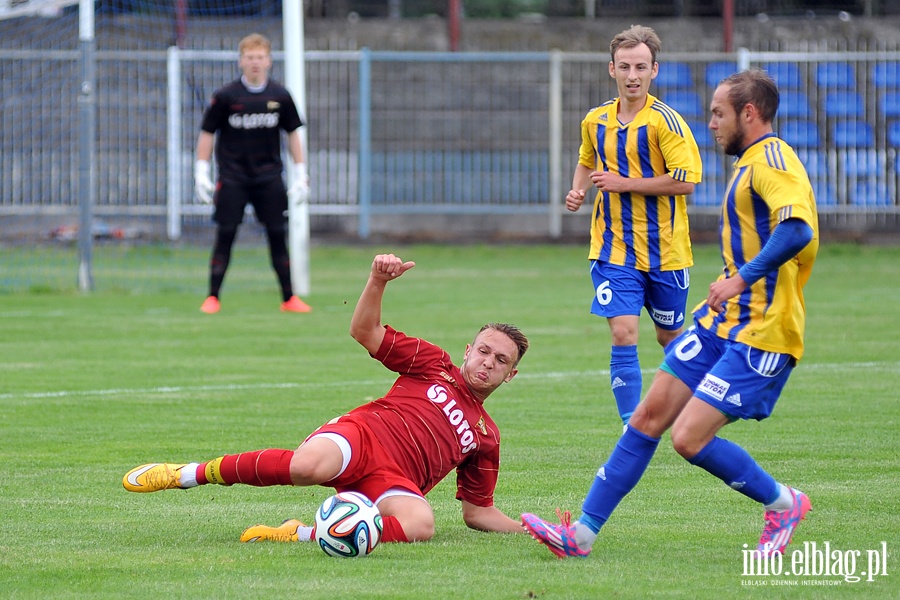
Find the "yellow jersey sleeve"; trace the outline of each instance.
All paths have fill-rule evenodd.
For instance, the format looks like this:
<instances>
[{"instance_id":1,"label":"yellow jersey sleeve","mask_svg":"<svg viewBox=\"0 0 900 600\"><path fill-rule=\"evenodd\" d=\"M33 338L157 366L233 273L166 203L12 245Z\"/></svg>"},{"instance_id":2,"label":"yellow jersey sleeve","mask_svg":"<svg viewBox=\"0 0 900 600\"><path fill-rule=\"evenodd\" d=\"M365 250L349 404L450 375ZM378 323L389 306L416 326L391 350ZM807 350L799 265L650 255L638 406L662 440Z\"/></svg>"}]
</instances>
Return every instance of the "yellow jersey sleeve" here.
<instances>
[{"instance_id":1,"label":"yellow jersey sleeve","mask_svg":"<svg viewBox=\"0 0 900 600\"><path fill-rule=\"evenodd\" d=\"M805 326L805 307L803 288L810 276L819 245L818 221L814 195L804 166L789 145L770 134L748 148L736 162L734 173L723 200L720 222L720 242L725 269L719 279L735 276L738 270L757 256L779 223L789 218L798 218L810 225L814 233L812 241L793 258L755 282L738 296L727 301L723 312L715 314L703 302L694 310L695 322L723 338L741 342L764 351L790 354L798 360L802 357Z\"/></svg>"}]
</instances>

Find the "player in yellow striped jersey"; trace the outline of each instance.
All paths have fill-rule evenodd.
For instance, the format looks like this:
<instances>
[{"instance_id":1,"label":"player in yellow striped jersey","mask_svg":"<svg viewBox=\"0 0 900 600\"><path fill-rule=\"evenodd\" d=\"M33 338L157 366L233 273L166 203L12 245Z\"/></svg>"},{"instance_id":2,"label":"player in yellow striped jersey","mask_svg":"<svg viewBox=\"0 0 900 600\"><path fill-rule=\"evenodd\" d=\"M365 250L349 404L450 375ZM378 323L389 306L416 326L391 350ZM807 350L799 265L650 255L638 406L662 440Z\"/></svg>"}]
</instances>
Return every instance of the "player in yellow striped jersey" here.
<instances>
[{"instance_id":1,"label":"player in yellow striped jersey","mask_svg":"<svg viewBox=\"0 0 900 600\"><path fill-rule=\"evenodd\" d=\"M818 222L815 201L806 171L793 149L771 131L747 147L740 146L744 140L725 126L714 127L717 139L727 153L738 157L734 165L734 175L728 187L720 219L720 235L724 272L711 286L708 301L697 307L694 317L698 325L722 338L743 343L763 351L791 355L796 361L802 357L805 308L802 290L810 275L818 248ZM810 228L810 242L798 248L799 240L784 247L793 252L784 258L794 257L775 270L762 270L750 264L776 236L799 235L801 240L807 239L804 225ZM712 123L721 123L725 92L720 95L720 106L714 109ZM753 71L736 82L743 85L731 94L739 94L748 84L743 82L751 76L764 77L761 71Z\"/></svg>"},{"instance_id":2,"label":"player in yellow striped jersey","mask_svg":"<svg viewBox=\"0 0 900 600\"><path fill-rule=\"evenodd\" d=\"M764 507L765 525L757 547L759 554L783 553L798 524L812 508L808 495L778 482L738 445L717 435L725 425L741 419L763 420L770 415L789 376L802 355L805 318L803 288L809 278L818 248L818 224L815 199L806 171L791 147L776 136L771 126L779 103L778 87L764 71L753 69L729 76L720 83L712 97L710 127L726 153L737 156L734 173L723 200L720 227L724 273L710 285L708 298L694 310L694 325L672 342L652 385L606 463L600 469L583 504L581 517L574 523L551 524L529 513L522 516L524 526L558 556L587 556L601 526L641 478L663 434L670 426L672 443L679 454Z\"/></svg>"},{"instance_id":3,"label":"player in yellow striped jersey","mask_svg":"<svg viewBox=\"0 0 900 600\"><path fill-rule=\"evenodd\" d=\"M581 123L582 139L571 191L566 195L566 208L574 213L583 205L587 190L594 186L599 190L594 201L589 258L594 289L591 312L607 319L611 334L610 381L620 416L626 425L641 397L642 378L637 350L639 317L645 307L655 323L657 342L664 347L682 332L689 284L688 269L693 263L685 198L701 180L702 167L698 148L690 128L677 112L649 93L649 86L658 73L656 58L662 44L652 28L635 25L612 38L609 74L616 82L619 96L590 111Z\"/></svg>"}]
</instances>

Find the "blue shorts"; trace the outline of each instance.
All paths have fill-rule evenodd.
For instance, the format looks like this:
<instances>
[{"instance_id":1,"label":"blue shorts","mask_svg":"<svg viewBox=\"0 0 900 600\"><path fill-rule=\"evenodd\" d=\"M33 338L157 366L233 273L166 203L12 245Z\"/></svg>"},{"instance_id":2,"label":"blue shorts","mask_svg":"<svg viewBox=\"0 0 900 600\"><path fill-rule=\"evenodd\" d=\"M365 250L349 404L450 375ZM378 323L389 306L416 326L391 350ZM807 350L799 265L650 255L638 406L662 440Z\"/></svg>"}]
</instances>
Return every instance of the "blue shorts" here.
<instances>
[{"instance_id":1,"label":"blue shorts","mask_svg":"<svg viewBox=\"0 0 900 600\"><path fill-rule=\"evenodd\" d=\"M591 313L606 318L625 315L640 315L642 308L646 308L654 323L661 329L675 331L684 325L689 283L689 269L645 272L631 268L614 265L596 260L591 260L591 276L595 292L591 307Z\"/></svg>"},{"instance_id":2,"label":"blue shorts","mask_svg":"<svg viewBox=\"0 0 900 600\"><path fill-rule=\"evenodd\" d=\"M763 351L741 343L722 339L704 328L694 325L682 333L668 346L666 356L660 368L677 377L693 390L694 396L706 402L733 420L740 419L751 419L762 420L770 415L796 363L792 355Z\"/></svg>"}]
</instances>

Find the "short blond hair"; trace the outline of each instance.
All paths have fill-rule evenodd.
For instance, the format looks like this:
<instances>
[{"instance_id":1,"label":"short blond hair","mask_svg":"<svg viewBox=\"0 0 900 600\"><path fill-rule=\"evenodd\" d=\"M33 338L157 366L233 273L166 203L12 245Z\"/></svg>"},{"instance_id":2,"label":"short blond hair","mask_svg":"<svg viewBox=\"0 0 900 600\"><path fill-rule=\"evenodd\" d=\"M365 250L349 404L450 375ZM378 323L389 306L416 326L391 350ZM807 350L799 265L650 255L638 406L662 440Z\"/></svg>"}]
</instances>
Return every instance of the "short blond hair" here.
<instances>
[{"instance_id":1,"label":"short blond hair","mask_svg":"<svg viewBox=\"0 0 900 600\"><path fill-rule=\"evenodd\" d=\"M239 54L243 55L245 51L259 49L263 49L267 54L271 54L271 43L269 39L261 34L257 33L253 33L243 38L239 44Z\"/></svg>"},{"instance_id":2,"label":"short blond hair","mask_svg":"<svg viewBox=\"0 0 900 600\"><path fill-rule=\"evenodd\" d=\"M613 38L610 44L610 49L612 61L615 62L615 55L619 48L623 48L628 49L636 47L643 43L650 49L653 64L657 62L657 55L661 49L661 40L653 29L649 27L638 25L633 25L628 29L622 31Z\"/></svg>"}]
</instances>

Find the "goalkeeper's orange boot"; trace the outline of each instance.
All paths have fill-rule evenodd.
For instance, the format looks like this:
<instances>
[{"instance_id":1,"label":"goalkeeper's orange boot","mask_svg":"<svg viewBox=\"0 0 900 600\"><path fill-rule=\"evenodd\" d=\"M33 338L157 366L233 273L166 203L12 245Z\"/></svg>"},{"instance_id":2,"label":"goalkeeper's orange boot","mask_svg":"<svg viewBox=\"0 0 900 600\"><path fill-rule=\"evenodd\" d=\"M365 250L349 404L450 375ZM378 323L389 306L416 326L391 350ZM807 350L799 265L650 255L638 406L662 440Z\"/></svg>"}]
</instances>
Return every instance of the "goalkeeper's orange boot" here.
<instances>
[{"instance_id":1,"label":"goalkeeper's orange boot","mask_svg":"<svg viewBox=\"0 0 900 600\"><path fill-rule=\"evenodd\" d=\"M281 311L283 312L306 313L311 312L312 308L296 296L291 296L289 299L281 304Z\"/></svg>"},{"instance_id":2,"label":"goalkeeper's orange boot","mask_svg":"<svg viewBox=\"0 0 900 600\"><path fill-rule=\"evenodd\" d=\"M208 296L200 307L201 312L208 314L214 314L219 312L220 308L220 303L217 297L213 296Z\"/></svg>"},{"instance_id":3,"label":"goalkeeper's orange boot","mask_svg":"<svg viewBox=\"0 0 900 600\"><path fill-rule=\"evenodd\" d=\"M123 485L127 491L144 493L170 489L181 489L180 482L181 470L186 464L152 463L139 466L129 471L123 478Z\"/></svg>"},{"instance_id":4,"label":"goalkeeper's orange boot","mask_svg":"<svg viewBox=\"0 0 900 600\"><path fill-rule=\"evenodd\" d=\"M301 521L294 519L285 520L280 526L275 527L263 525L257 525L250 527L243 532L241 536L240 541L245 543L250 542L265 541L288 542L294 542L299 541L298 534L298 528L305 525Z\"/></svg>"}]
</instances>

